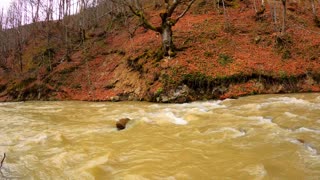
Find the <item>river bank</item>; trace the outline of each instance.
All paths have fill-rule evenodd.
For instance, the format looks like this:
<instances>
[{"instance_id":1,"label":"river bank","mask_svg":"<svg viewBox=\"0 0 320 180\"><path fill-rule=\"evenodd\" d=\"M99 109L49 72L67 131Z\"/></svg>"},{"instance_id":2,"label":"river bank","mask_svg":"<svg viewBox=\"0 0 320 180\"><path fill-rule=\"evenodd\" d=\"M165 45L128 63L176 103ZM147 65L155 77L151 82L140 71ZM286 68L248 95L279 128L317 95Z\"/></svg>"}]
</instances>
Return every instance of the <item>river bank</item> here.
<instances>
[{"instance_id":1,"label":"river bank","mask_svg":"<svg viewBox=\"0 0 320 180\"><path fill-rule=\"evenodd\" d=\"M256 20L252 4L236 1L236 6L227 8L228 18L214 4L207 2L206 7L196 3L187 15L173 27L173 33L174 43L177 49L176 54L172 57L164 57L159 53L161 45L161 37L156 33L139 26L130 34L133 25L136 21L135 17L128 17L131 24L124 24L120 19L112 21L108 20L100 22L97 26L86 31L84 41L79 43L76 30L70 38L70 49L66 49L64 42L54 38L49 49L43 44L47 42L35 24L34 35L27 38L22 50L22 63L18 64L14 50L7 54L5 63L0 66L0 101L51 100L117 101L144 101L170 103L178 103L209 99L217 99L234 98L245 95L260 94L311 92L320 92L320 40L319 27L315 26L311 16L304 5L298 6L288 11L287 30L285 34L278 31L279 24L275 24L271 15L273 11L271 4L266 7L266 12L262 19ZM59 31L65 27L59 22L50 22L41 25L51 29L53 34L59 37L63 34ZM159 10L149 9L148 13L150 21L155 24L159 22Z\"/></svg>"},{"instance_id":2,"label":"river bank","mask_svg":"<svg viewBox=\"0 0 320 180\"><path fill-rule=\"evenodd\" d=\"M247 95L268 94L275 94L313 92L320 92L320 76L315 74L285 77L274 77L270 76L253 74L249 76L240 75L218 78L207 77L199 73L184 75L179 83L170 83L163 85L160 80L153 82L156 86L152 89L136 84L135 89L126 88L127 91L122 91L114 87L106 89L93 89L87 90L67 88L57 90L52 86L29 82L21 81L20 84L12 84L16 86L11 89L7 89L6 85L2 88L2 92L0 96L0 101L14 101L55 100L71 100L94 101L111 101L115 102L122 101L143 101L167 103L182 103L203 100L217 99L236 98ZM134 81L140 81L140 84L147 84L144 80L139 78ZM166 82L175 80L167 79Z\"/></svg>"}]
</instances>

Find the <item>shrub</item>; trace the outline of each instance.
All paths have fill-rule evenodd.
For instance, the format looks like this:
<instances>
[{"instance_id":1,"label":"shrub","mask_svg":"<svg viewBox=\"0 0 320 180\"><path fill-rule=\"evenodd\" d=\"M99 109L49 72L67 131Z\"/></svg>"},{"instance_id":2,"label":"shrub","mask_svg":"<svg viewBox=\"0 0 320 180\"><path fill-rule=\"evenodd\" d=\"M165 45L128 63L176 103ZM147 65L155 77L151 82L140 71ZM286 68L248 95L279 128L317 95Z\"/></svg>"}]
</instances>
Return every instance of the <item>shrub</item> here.
<instances>
[{"instance_id":1,"label":"shrub","mask_svg":"<svg viewBox=\"0 0 320 180\"><path fill-rule=\"evenodd\" d=\"M287 49L285 50L284 50L282 55L282 59L290 59L292 57L291 52Z\"/></svg>"},{"instance_id":2,"label":"shrub","mask_svg":"<svg viewBox=\"0 0 320 180\"><path fill-rule=\"evenodd\" d=\"M224 66L228 64L233 62L233 58L226 54L219 54L218 60L219 64Z\"/></svg>"}]
</instances>

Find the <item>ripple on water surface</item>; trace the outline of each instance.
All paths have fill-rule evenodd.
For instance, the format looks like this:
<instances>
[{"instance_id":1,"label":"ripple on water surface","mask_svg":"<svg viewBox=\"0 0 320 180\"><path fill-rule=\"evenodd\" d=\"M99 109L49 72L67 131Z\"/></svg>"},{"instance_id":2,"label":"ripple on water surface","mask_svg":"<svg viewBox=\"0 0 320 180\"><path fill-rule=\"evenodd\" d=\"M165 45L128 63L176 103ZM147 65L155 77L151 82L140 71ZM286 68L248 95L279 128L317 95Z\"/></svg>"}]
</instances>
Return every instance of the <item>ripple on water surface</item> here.
<instances>
[{"instance_id":1,"label":"ripple on water surface","mask_svg":"<svg viewBox=\"0 0 320 180\"><path fill-rule=\"evenodd\" d=\"M140 102L125 102L115 103L101 102L97 103L89 102L36 102L14 103L0 103L0 123L2 135L0 139L0 153L7 152L7 158L2 169L3 175L8 178L37 179L141 179L221 179L225 178L234 179L307 179L320 178L320 158L319 154L320 146L320 94L294 94L292 95L268 95L245 97L234 100L196 102L181 104L156 104ZM131 118L128 128L118 132L114 126L116 120L125 117Z\"/></svg>"}]
</instances>

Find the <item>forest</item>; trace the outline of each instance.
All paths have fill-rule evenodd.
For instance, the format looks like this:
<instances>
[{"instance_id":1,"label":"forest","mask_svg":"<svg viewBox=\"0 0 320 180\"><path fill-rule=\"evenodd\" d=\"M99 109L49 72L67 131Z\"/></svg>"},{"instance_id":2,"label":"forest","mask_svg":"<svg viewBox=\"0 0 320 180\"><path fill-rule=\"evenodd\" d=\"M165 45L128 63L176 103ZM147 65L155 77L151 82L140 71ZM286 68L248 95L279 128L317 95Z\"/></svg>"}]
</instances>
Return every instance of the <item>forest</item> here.
<instances>
[{"instance_id":1,"label":"forest","mask_svg":"<svg viewBox=\"0 0 320 180\"><path fill-rule=\"evenodd\" d=\"M164 102L183 102L196 100L217 98L221 99L251 94L299 92L315 92L320 90L320 25L318 9L320 2L315 0L302 0L296 1L276 0L153 0L12 0L9 8L0 10L0 101L27 100L88 100L99 101L140 100Z\"/></svg>"}]
</instances>

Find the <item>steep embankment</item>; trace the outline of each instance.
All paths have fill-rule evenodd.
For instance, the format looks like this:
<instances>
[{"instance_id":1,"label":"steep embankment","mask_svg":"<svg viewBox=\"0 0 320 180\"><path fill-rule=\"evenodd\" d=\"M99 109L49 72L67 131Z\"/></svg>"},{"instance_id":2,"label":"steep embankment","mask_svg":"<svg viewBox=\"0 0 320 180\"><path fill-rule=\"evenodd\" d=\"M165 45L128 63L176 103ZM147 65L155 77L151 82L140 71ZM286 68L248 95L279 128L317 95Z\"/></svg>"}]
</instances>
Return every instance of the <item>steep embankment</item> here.
<instances>
[{"instance_id":1,"label":"steep embankment","mask_svg":"<svg viewBox=\"0 0 320 180\"><path fill-rule=\"evenodd\" d=\"M139 27L132 38L128 32L135 27L119 27L106 31L103 25L87 32L87 39L81 46L73 48L70 58L67 62L62 55L64 50L57 44L52 69L49 70L41 65L32 62L43 49L34 47L42 46L38 39L33 39L25 48L25 60L29 66L23 73L7 70L1 70L0 89L0 100L4 101L19 100L90 100L98 101L107 100L115 101L124 100L140 100L164 102L181 102L217 98L228 98L251 94L275 93L310 92L320 91L320 29L314 25L311 14L308 9L289 5L287 34L283 36L279 35L280 24L275 24L272 20L269 5L264 15L257 19L252 6L244 1L227 9L227 15L223 15L223 9L216 9L209 5L197 4L191 10L174 28L174 41L179 50L175 57L161 59L158 54L160 43L159 34ZM149 14L153 23L159 23L158 11Z\"/></svg>"}]
</instances>

